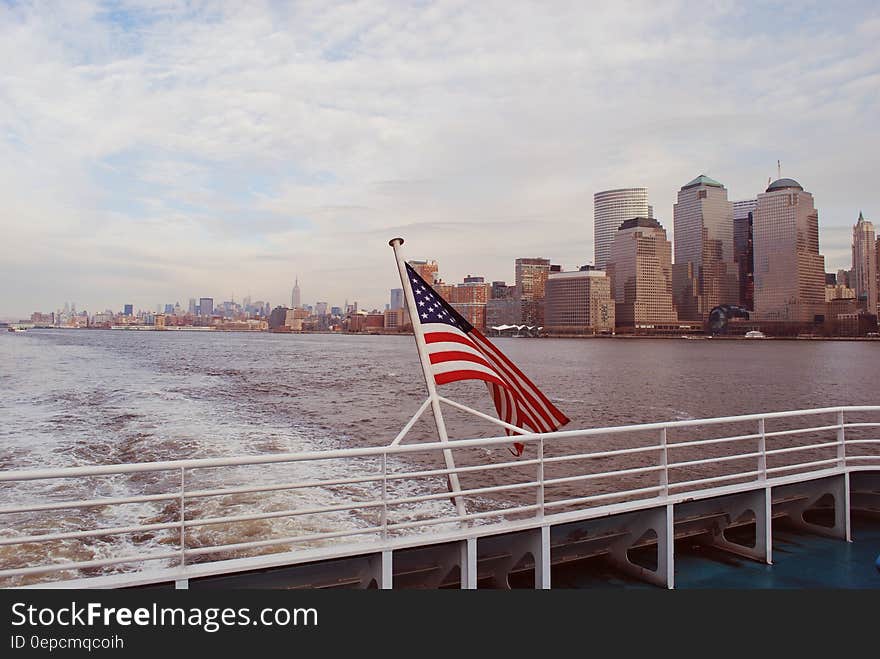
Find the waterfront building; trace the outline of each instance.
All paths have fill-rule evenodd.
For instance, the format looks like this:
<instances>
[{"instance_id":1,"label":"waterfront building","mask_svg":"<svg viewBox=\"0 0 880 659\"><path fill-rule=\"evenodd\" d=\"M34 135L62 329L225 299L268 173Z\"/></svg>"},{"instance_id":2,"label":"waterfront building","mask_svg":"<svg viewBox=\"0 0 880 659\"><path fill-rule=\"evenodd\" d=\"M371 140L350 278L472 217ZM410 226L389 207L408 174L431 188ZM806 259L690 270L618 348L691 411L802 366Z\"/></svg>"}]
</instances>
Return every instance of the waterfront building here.
<instances>
[{"instance_id":1,"label":"waterfront building","mask_svg":"<svg viewBox=\"0 0 880 659\"><path fill-rule=\"evenodd\" d=\"M696 265L689 261L681 264L673 263L672 268L672 280L673 300L677 315L681 319L696 319L700 317L699 282Z\"/></svg>"},{"instance_id":2,"label":"waterfront building","mask_svg":"<svg viewBox=\"0 0 880 659\"><path fill-rule=\"evenodd\" d=\"M521 303L521 323L532 326L540 326L544 324L544 309L545 285L550 272L550 259L539 258L516 258L515 266L516 295Z\"/></svg>"},{"instance_id":3,"label":"waterfront building","mask_svg":"<svg viewBox=\"0 0 880 659\"><path fill-rule=\"evenodd\" d=\"M387 330L403 330L408 323L408 319L405 309L401 308L396 309L389 309L384 312L384 328Z\"/></svg>"},{"instance_id":4,"label":"waterfront building","mask_svg":"<svg viewBox=\"0 0 880 659\"><path fill-rule=\"evenodd\" d=\"M693 264L693 277L685 283L676 282L676 288L683 296L678 305L679 317L691 320L705 320L712 309L721 304L738 304L740 295L737 268L734 257L733 203L728 200L726 187L708 176L700 175L682 187L679 191L673 214L675 242L674 248L675 262L679 267L687 263Z\"/></svg>"},{"instance_id":5,"label":"waterfront building","mask_svg":"<svg viewBox=\"0 0 880 659\"><path fill-rule=\"evenodd\" d=\"M451 303L462 303L485 304L490 297L491 285L484 282L482 277L473 277L469 276L464 279L463 283L456 285L452 290L451 297L446 299Z\"/></svg>"},{"instance_id":6,"label":"waterfront building","mask_svg":"<svg viewBox=\"0 0 880 659\"><path fill-rule=\"evenodd\" d=\"M480 331L486 328L486 305L490 295L491 285L485 282L483 277L476 277L469 275L460 283L447 292L449 296L441 294L451 305L457 311L470 323Z\"/></svg>"},{"instance_id":7,"label":"waterfront building","mask_svg":"<svg viewBox=\"0 0 880 659\"><path fill-rule=\"evenodd\" d=\"M648 204L647 188L624 188L598 192L594 194L594 262L597 269L604 271L617 230L624 221L636 217L653 217L652 209Z\"/></svg>"},{"instance_id":8,"label":"waterfront building","mask_svg":"<svg viewBox=\"0 0 880 659\"><path fill-rule=\"evenodd\" d=\"M368 331L373 330L383 329L385 324L385 317L384 312L375 312L368 312L365 318L364 329Z\"/></svg>"},{"instance_id":9,"label":"waterfront building","mask_svg":"<svg viewBox=\"0 0 880 659\"><path fill-rule=\"evenodd\" d=\"M611 280L612 294L616 302L615 315L615 326L636 329L654 329L658 326L676 324L678 319L673 303L672 286L672 248L665 230L657 220L645 217L636 217L622 223L612 244L607 269Z\"/></svg>"},{"instance_id":10,"label":"waterfront building","mask_svg":"<svg viewBox=\"0 0 880 659\"><path fill-rule=\"evenodd\" d=\"M344 326L348 332L361 332L366 329L367 317L367 312L360 310L355 310L348 314L344 322Z\"/></svg>"},{"instance_id":11,"label":"waterfront building","mask_svg":"<svg viewBox=\"0 0 880 659\"><path fill-rule=\"evenodd\" d=\"M422 279L429 284L433 284L434 282L439 280L438 271L438 263L434 260L409 260L408 263Z\"/></svg>"},{"instance_id":12,"label":"waterfront building","mask_svg":"<svg viewBox=\"0 0 880 659\"><path fill-rule=\"evenodd\" d=\"M513 296L508 298L497 298L488 300L485 309L485 318L486 328L503 325L517 325L521 324L521 302Z\"/></svg>"},{"instance_id":13,"label":"waterfront building","mask_svg":"<svg viewBox=\"0 0 880 659\"><path fill-rule=\"evenodd\" d=\"M546 285L545 330L550 333L578 335L604 333L613 333L615 325L615 303L611 290L611 280L605 272L596 270L579 270L570 272L554 272L549 275Z\"/></svg>"},{"instance_id":14,"label":"waterfront building","mask_svg":"<svg viewBox=\"0 0 880 659\"><path fill-rule=\"evenodd\" d=\"M516 297L516 285L507 285L505 281L493 281L491 285L490 299L500 300L505 299L512 299Z\"/></svg>"},{"instance_id":15,"label":"waterfront building","mask_svg":"<svg viewBox=\"0 0 880 659\"><path fill-rule=\"evenodd\" d=\"M480 331L484 331L486 327L486 304L454 303L450 305L468 322Z\"/></svg>"},{"instance_id":16,"label":"waterfront building","mask_svg":"<svg viewBox=\"0 0 880 659\"><path fill-rule=\"evenodd\" d=\"M315 315L321 317L326 316L328 312L328 303L323 301L317 301L315 305Z\"/></svg>"},{"instance_id":17,"label":"waterfront building","mask_svg":"<svg viewBox=\"0 0 880 659\"><path fill-rule=\"evenodd\" d=\"M452 300L455 285L442 281L442 279L438 279L433 282L432 287L436 293L448 302Z\"/></svg>"},{"instance_id":18,"label":"waterfront building","mask_svg":"<svg viewBox=\"0 0 880 659\"><path fill-rule=\"evenodd\" d=\"M197 304L195 298L189 298L188 305L188 314L195 316L197 313Z\"/></svg>"},{"instance_id":19,"label":"waterfront building","mask_svg":"<svg viewBox=\"0 0 880 659\"><path fill-rule=\"evenodd\" d=\"M855 290L846 286L838 284L832 285L825 285L825 299L826 303L834 300L845 299L849 299L856 300L857 296Z\"/></svg>"},{"instance_id":20,"label":"waterfront building","mask_svg":"<svg viewBox=\"0 0 880 659\"><path fill-rule=\"evenodd\" d=\"M404 291L402 288L396 288L390 290L390 302L389 309L394 310L403 309L405 304Z\"/></svg>"},{"instance_id":21,"label":"waterfront building","mask_svg":"<svg viewBox=\"0 0 880 659\"><path fill-rule=\"evenodd\" d=\"M301 308L301 291L298 282L298 278L299 277L295 278L295 283L291 295L291 308Z\"/></svg>"},{"instance_id":22,"label":"waterfront building","mask_svg":"<svg viewBox=\"0 0 880 659\"><path fill-rule=\"evenodd\" d=\"M824 291L824 258L819 252L818 227L818 215L812 195L793 179L783 178L772 182L763 194L759 194L753 222L755 303L756 319L762 321L774 321L811 326L824 317L825 310Z\"/></svg>"},{"instance_id":23,"label":"waterfront building","mask_svg":"<svg viewBox=\"0 0 880 659\"><path fill-rule=\"evenodd\" d=\"M129 317L133 316L133 305L131 304L125 304L124 307L123 315Z\"/></svg>"},{"instance_id":24,"label":"waterfront building","mask_svg":"<svg viewBox=\"0 0 880 659\"><path fill-rule=\"evenodd\" d=\"M750 310L754 309L754 266L753 243L753 226L754 212L757 206L757 199L752 199L733 202L733 217L734 261L737 265L739 286L739 305Z\"/></svg>"},{"instance_id":25,"label":"waterfront building","mask_svg":"<svg viewBox=\"0 0 880 659\"><path fill-rule=\"evenodd\" d=\"M864 313L860 303L856 300L855 293L852 289L845 289L852 294L848 297L839 297L826 302L824 329L825 336L864 336L870 332L877 332L877 315Z\"/></svg>"},{"instance_id":26,"label":"waterfront building","mask_svg":"<svg viewBox=\"0 0 880 659\"><path fill-rule=\"evenodd\" d=\"M211 317L214 311L213 306L213 298L203 297L199 299L199 315L203 317Z\"/></svg>"},{"instance_id":27,"label":"waterfront building","mask_svg":"<svg viewBox=\"0 0 880 659\"><path fill-rule=\"evenodd\" d=\"M293 331L301 331L303 328L303 321L309 317L309 312L301 308L292 308L286 310L285 314L284 325L288 327Z\"/></svg>"},{"instance_id":28,"label":"waterfront building","mask_svg":"<svg viewBox=\"0 0 880 659\"><path fill-rule=\"evenodd\" d=\"M858 220L853 229L852 252L852 287L855 291L856 298L868 314L877 314L878 304L876 238L873 224L865 219L860 211Z\"/></svg>"}]
</instances>

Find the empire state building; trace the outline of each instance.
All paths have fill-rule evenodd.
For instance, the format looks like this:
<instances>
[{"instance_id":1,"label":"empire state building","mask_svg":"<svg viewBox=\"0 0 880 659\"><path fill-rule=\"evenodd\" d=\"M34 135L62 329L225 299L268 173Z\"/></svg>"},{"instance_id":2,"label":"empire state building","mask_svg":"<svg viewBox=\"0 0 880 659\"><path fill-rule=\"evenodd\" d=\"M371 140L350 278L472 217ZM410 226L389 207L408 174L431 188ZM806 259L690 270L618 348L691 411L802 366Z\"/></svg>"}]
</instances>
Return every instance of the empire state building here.
<instances>
[{"instance_id":1,"label":"empire state building","mask_svg":"<svg viewBox=\"0 0 880 659\"><path fill-rule=\"evenodd\" d=\"M293 287L291 297L291 308L301 308L301 293L297 278Z\"/></svg>"}]
</instances>

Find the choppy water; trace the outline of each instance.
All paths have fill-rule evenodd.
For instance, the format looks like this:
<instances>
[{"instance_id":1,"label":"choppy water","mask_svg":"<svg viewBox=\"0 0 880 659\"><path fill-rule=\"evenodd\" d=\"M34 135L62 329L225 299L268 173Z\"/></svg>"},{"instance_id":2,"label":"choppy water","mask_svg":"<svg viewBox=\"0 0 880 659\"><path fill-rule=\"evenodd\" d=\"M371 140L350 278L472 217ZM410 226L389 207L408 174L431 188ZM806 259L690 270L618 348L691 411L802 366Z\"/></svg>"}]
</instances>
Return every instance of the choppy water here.
<instances>
[{"instance_id":1,"label":"choppy water","mask_svg":"<svg viewBox=\"0 0 880 659\"><path fill-rule=\"evenodd\" d=\"M424 399L424 386L412 337L375 336L37 330L22 334L0 333L0 470L73 466L388 444ZM796 341L573 340L498 339L498 344L572 419L571 429L848 404L877 404L880 399L880 343ZM170 521L178 514L174 501L59 513L0 517L0 536L132 523L132 517L147 523ZM0 487L4 500L19 503L65 496L123 496L172 490L175 475L145 475L57 482L48 492L43 483ZM341 513L312 518L308 516L192 530L189 545L259 539L271 534L292 535L376 523L370 516ZM86 560L120 553L120 542L166 550L175 544L173 532L157 532L117 539L34 544L29 551L0 547L0 568L21 566L49 558ZM276 509L323 504L370 495L368 486L349 486L209 499L197 503L197 515L230 515L260 507ZM342 466L329 462L319 467L292 465L195 474L198 486L210 487L245 482L282 482L345 475ZM459 438L497 434L491 425L457 414L448 415L449 435ZM492 407L481 383L456 383L443 393L488 412ZM414 428L413 437L431 438L434 425L425 419ZM419 484L397 483L396 494L419 490ZM448 503L442 500L425 505L441 508Z\"/></svg>"}]
</instances>

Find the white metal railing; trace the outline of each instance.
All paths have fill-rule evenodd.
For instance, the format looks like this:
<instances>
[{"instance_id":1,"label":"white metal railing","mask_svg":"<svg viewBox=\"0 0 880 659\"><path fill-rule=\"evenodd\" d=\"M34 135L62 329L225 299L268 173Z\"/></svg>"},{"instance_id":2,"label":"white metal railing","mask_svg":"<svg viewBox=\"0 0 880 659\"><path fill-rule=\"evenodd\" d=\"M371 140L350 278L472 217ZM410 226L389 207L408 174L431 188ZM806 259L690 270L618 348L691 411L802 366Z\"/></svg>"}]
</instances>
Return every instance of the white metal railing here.
<instances>
[{"instance_id":1,"label":"white metal railing","mask_svg":"<svg viewBox=\"0 0 880 659\"><path fill-rule=\"evenodd\" d=\"M486 449L510 446L510 437L337 450L20 471L0 471L0 494L23 497L15 488L27 484L144 474L174 474L175 487L166 491L84 499L51 499L52 492L35 493L32 487L25 493L30 500L0 505L0 583L12 585L56 572L68 577L124 565L140 570L147 561L161 561L165 566L228 558L265 550L321 547L329 541L375 542L381 546L407 533L433 534L434 529L534 519L539 522L558 512L642 503L648 505L731 484L772 485L775 479L800 473L805 477L874 465L880 470L880 406L848 406L522 435L515 439L532 449L521 458L485 463ZM329 462L340 462L345 475L198 488L197 472L268 465L305 465L312 469ZM331 504L305 505L298 501L268 511L260 507L243 513L215 515L198 513L201 502L243 495L289 494L314 489L335 494ZM70 518L70 511L105 510L137 504L148 506L151 513L165 515L160 521L90 526L88 519ZM271 533L255 539L237 529L247 524L318 516L326 520L294 533ZM95 540L146 535L153 541L154 550L120 551L100 558ZM484 461L452 468L422 467L418 462L440 456L445 448L464 458L478 450ZM458 515L444 481L452 474L477 480L457 494L471 511ZM61 555L92 557L58 561L52 551L30 553L25 549L53 545L67 548ZM221 526L227 533L217 542L190 537L198 531ZM638 445L588 450L592 441L613 442L621 436ZM63 511L75 528L51 531L44 528ZM356 497L342 500L334 488L357 486ZM731 435L702 436L716 426L736 428ZM402 492L401 484L421 483L416 491ZM818 415L834 421L809 426ZM591 470L590 465L606 461L610 466ZM49 495L50 500L31 500L35 494ZM872 419L847 422L846 415ZM499 482L505 472L514 480Z\"/></svg>"}]
</instances>

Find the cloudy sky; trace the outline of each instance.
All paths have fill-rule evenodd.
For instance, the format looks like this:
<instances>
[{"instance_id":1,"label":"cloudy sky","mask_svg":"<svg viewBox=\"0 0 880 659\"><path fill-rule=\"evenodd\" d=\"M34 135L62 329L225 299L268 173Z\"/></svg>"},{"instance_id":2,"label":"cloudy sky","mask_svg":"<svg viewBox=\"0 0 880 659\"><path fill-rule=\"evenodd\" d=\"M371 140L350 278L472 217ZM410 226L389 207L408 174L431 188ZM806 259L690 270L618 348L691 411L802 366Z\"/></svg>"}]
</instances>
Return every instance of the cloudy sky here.
<instances>
[{"instance_id":1,"label":"cloudy sky","mask_svg":"<svg viewBox=\"0 0 880 659\"><path fill-rule=\"evenodd\" d=\"M613 2L605 4L578 1L322 2L20 2L0 1L0 318L58 308L68 299L93 312L130 302L141 308L203 296L288 300L293 279L298 274L305 302L359 300L362 307L382 306L398 280L387 239L401 234L408 258L437 258L444 278L453 282L470 273L512 281L514 257L543 255L570 268L592 260L592 194L611 187L647 186L657 216L670 230L676 189L702 172L722 181L736 200L761 192L781 159L783 174L798 179L816 198L828 271L849 265L850 228L862 208L868 218L880 219L880 6L876 3Z\"/></svg>"}]
</instances>

